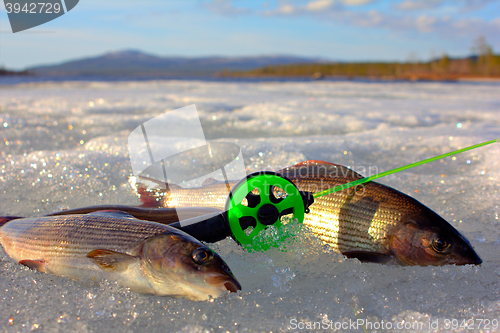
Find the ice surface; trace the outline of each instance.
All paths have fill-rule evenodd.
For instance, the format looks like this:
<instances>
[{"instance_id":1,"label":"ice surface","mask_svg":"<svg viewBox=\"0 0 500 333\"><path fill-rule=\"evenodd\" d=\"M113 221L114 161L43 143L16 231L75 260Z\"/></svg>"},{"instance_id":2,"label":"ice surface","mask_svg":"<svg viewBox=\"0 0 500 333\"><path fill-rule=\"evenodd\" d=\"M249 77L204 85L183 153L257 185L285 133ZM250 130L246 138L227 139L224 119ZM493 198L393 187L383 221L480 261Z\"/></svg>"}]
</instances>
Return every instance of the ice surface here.
<instances>
[{"instance_id":1,"label":"ice surface","mask_svg":"<svg viewBox=\"0 0 500 333\"><path fill-rule=\"evenodd\" d=\"M126 181L131 172L127 144L127 134L142 123L169 110L196 103L207 139L235 142L242 148L248 172L265 169L274 170L308 159L324 160L352 167L364 175L369 175L452 150L500 137L500 84L487 83L262 82L153 81L149 82L85 82L29 83L0 87L0 215L36 216L58 210L96 204L140 204ZM261 253L246 253L229 238L212 246L226 261L244 288L241 292L205 302L133 294L109 281L90 287L62 277L35 272L11 262L3 253L0 259L0 327L2 331L120 332L291 331L310 331L307 325L330 323L348 323L362 319L377 323L403 323L427 331L460 331L464 320L475 324L475 330L494 331L491 321L500 319L500 144L495 144L383 178L379 181L415 197L446 219L468 238L484 261L481 266L399 267L361 263L330 251L305 231L287 246L287 253L276 249ZM363 331L362 326L349 326L338 331Z\"/></svg>"}]
</instances>

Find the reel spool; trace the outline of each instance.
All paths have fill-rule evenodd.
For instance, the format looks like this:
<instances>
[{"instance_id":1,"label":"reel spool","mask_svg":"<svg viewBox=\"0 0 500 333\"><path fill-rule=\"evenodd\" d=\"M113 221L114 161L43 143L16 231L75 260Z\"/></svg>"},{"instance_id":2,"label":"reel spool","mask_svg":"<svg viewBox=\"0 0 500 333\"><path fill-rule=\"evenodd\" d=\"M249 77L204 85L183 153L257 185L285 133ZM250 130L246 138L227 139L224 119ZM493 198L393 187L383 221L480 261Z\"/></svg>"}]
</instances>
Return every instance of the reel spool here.
<instances>
[{"instance_id":1,"label":"reel spool","mask_svg":"<svg viewBox=\"0 0 500 333\"><path fill-rule=\"evenodd\" d=\"M313 202L312 194L305 192L300 192L294 183L290 180L274 172L266 171L254 173L239 181L232 189L226 202L225 208L229 225L233 238L241 245L249 249L258 250L266 250L272 246L280 246L279 242L261 244L256 239L257 235L264 229L271 225L279 229L283 227L281 217L289 214L293 214L295 219L302 223L304 219L304 214L309 212L308 206ZM244 231L250 227L255 228L249 233Z\"/></svg>"}]
</instances>

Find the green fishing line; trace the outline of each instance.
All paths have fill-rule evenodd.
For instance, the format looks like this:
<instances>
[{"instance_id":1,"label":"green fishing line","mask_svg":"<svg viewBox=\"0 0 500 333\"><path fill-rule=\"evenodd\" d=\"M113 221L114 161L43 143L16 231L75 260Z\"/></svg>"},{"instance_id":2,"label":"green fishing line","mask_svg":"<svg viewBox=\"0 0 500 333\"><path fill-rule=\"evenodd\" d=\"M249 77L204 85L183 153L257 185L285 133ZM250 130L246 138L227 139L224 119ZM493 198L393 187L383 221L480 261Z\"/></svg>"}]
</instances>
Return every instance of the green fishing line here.
<instances>
[{"instance_id":1,"label":"green fishing line","mask_svg":"<svg viewBox=\"0 0 500 333\"><path fill-rule=\"evenodd\" d=\"M361 184L395 173L411 168L447 157L453 155L477 148L497 142L500 142L500 139L496 139L474 145L447 153L416 162L403 166L390 170L383 172L379 174L368 177L363 178L352 182L341 185L322 191L313 194L314 199L315 198L319 197L346 189Z\"/></svg>"}]
</instances>

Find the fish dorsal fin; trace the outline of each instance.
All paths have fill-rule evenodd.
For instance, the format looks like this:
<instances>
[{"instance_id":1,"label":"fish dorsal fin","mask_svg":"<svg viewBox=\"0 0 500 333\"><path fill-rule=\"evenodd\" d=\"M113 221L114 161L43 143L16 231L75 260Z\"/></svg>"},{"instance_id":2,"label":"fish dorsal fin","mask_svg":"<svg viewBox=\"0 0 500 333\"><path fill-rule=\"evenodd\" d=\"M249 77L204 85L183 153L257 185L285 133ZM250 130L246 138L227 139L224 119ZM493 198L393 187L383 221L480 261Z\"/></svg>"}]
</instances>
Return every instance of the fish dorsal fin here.
<instances>
[{"instance_id":1,"label":"fish dorsal fin","mask_svg":"<svg viewBox=\"0 0 500 333\"><path fill-rule=\"evenodd\" d=\"M202 182L202 186L206 186L211 185L218 183L218 181L216 179L212 178L208 178L206 179Z\"/></svg>"},{"instance_id":2,"label":"fish dorsal fin","mask_svg":"<svg viewBox=\"0 0 500 333\"><path fill-rule=\"evenodd\" d=\"M127 254L110 250L102 249L97 249L88 253L87 256L89 258L102 269L109 271L114 271L116 272L121 271L125 271L131 263L135 262L138 258L134 256Z\"/></svg>"},{"instance_id":3,"label":"fish dorsal fin","mask_svg":"<svg viewBox=\"0 0 500 333\"><path fill-rule=\"evenodd\" d=\"M99 216L109 217L122 218L135 218L134 216L126 212L118 210L101 210L94 212L93 212L86 215Z\"/></svg>"},{"instance_id":4,"label":"fish dorsal fin","mask_svg":"<svg viewBox=\"0 0 500 333\"><path fill-rule=\"evenodd\" d=\"M163 207L163 203L166 198L164 197L169 195L171 191L175 191L183 188L175 184L166 183L152 178L141 176L133 176L129 178L129 182L133 189L136 193L142 203L142 207L147 207L154 208Z\"/></svg>"},{"instance_id":5,"label":"fish dorsal fin","mask_svg":"<svg viewBox=\"0 0 500 333\"><path fill-rule=\"evenodd\" d=\"M293 180L299 177L304 178L332 178L359 179L364 177L356 172L344 166L328 162L315 160L307 160L277 172Z\"/></svg>"}]
</instances>

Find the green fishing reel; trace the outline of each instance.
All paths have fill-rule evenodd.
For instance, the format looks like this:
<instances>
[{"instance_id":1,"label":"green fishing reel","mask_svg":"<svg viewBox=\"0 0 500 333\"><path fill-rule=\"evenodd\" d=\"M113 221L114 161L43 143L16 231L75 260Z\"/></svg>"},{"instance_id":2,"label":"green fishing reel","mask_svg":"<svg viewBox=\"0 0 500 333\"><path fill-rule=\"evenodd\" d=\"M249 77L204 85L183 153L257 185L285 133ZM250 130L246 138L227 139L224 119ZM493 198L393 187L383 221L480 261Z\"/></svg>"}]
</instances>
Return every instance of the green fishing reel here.
<instances>
[{"instance_id":1,"label":"green fishing reel","mask_svg":"<svg viewBox=\"0 0 500 333\"><path fill-rule=\"evenodd\" d=\"M301 224L304 219L304 215L309 212L309 205L313 203L312 193L299 191L295 184L289 179L274 172L264 171L254 173L239 181L232 189L226 202L225 208L229 225L233 238L241 245L250 250L266 250L272 247L279 247L286 235L265 241L257 240L259 233L271 225L278 231L283 227L282 218L290 214Z\"/></svg>"},{"instance_id":2,"label":"green fishing reel","mask_svg":"<svg viewBox=\"0 0 500 333\"><path fill-rule=\"evenodd\" d=\"M300 191L292 181L274 172L264 171L251 174L241 180L232 188L227 199L224 212L202 216L177 222L170 225L181 230L202 241L213 243L230 236L244 248L250 251L265 251L272 247L280 247L287 238L295 235L293 228L284 228L285 224L281 221L292 215L296 225L303 222L305 213L309 213L309 206L314 202L313 193ZM273 229L271 233L261 232L268 227ZM287 226L294 226L287 222Z\"/></svg>"}]
</instances>

